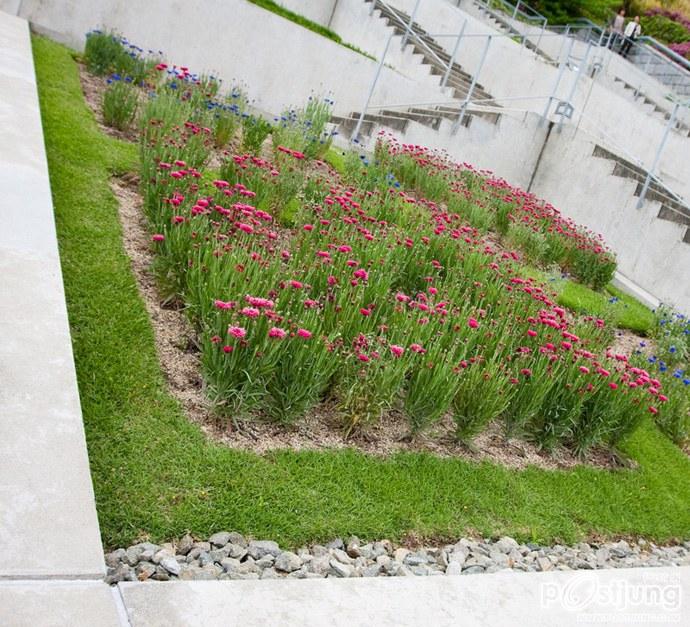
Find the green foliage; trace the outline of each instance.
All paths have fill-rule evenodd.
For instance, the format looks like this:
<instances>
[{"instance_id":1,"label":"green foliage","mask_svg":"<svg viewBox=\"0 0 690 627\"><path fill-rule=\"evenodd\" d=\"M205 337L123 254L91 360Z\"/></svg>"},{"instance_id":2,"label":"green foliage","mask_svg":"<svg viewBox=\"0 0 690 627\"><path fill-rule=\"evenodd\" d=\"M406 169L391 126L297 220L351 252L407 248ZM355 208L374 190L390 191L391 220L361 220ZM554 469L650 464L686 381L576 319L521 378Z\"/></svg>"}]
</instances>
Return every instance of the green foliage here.
<instances>
[{"instance_id":1,"label":"green foliage","mask_svg":"<svg viewBox=\"0 0 690 627\"><path fill-rule=\"evenodd\" d=\"M595 290L600 290L612 280L616 270L616 262L615 257L612 253L604 252L597 252L587 248L576 246L571 248L567 253L567 266L570 271L579 281Z\"/></svg>"},{"instance_id":2,"label":"green foliage","mask_svg":"<svg viewBox=\"0 0 690 627\"><path fill-rule=\"evenodd\" d=\"M514 387L507 385L506 377L500 361L494 360L486 364L477 362L473 363L465 362L464 370L461 374L460 385L452 404L453 419L456 425L456 437L466 443L471 443L472 439L481 432L490 421L500 417L509 406Z\"/></svg>"},{"instance_id":3,"label":"green foliage","mask_svg":"<svg viewBox=\"0 0 690 627\"><path fill-rule=\"evenodd\" d=\"M87 34L85 48L84 57L87 68L90 72L96 75L101 76L113 71L124 52L119 36L110 32L104 32L94 31Z\"/></svg>"},{"instance_id":4,"label":"green foliage","mask_svg":"<svg viewBox=\"0 0 690 627\"><path fill-rule=\"evenodd\" d=\"M270 124L261 117L248 114L244 114L241 119L242 133L241 149L245 152L254 154L259 153L264 142L271 132L272 128Z\"/></svg>"},{"instance_id":5,"label":"green foliage","mask_svg":"<svg viewBox=\"0 0 690 627\"><path fill-rule=\"evenodd\" d=\"M136 85L144 81L158 61L154 58L147 58L141 55L139 51L130 47L122 37L112 32L93 31L87 34L84 57L87 68L93 74L100 76L113 72L123 78L127 77L132 80Z\"/></svg>"},{"instance_id":6,"label":"green foliage","mask_svg":"<svg viewBox=\"0 0 690 627\"><path fill-rule=\"evenodd\" d=\"M102 104L103 119L105 124L120 130L126 130L130 126L134 119L138 107L139 93L138 89L128 81L119 80L112 80L104 92Z\"/></svg>"},{"instance_id":7,"label":"green foliage","mask_svg":"<svg viewBox=\"0 0 690 627\"><path fill-rule=\"evenodd\" d=\"M272 133L274 148L285 147L303 154L309 159L320 158L329 151L332 141L332 134L325 129L332 115L332 101L327 98L310 96L306 105L300 109L285 110L274 126Z\"/></svg>"},{"instance_id":8,"label":"green foliage","mask_svg":"<svg viewBox=\"0 0 690 627\"><path fill-rule=\"evenodd\" d=\"M684 26L663 15L655 15L653 16L642 16L640 21L643 34L652 37L665 44L682 43L690 40L690 31Z\"/></svg>"}]
</instances>

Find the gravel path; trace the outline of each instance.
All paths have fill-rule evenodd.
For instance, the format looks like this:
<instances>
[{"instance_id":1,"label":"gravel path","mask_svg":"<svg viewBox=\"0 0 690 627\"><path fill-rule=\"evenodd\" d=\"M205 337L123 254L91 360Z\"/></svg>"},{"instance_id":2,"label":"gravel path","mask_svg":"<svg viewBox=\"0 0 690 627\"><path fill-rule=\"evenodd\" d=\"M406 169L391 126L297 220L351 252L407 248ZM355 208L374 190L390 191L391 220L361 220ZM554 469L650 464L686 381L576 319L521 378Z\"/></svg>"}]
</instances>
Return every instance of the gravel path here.
<instances>
[{"instance_id":1,"label":"gravel path","mask_svg":"<svg viewBox=\"0 0 690 627\"><path fill-rule=\"evenodd\" d=\"M205 541L196 541L188 534L177 542L159 545L144 542L106 554L105 558L108 569L106 582L113 584L120 581L213 580L292 578L465 575L496 572L500 570L538 571L668 566L690 566L690 540L676 546L660 546L641 540L631 544L624 540L597 544L579 543L573 546L542 546L530 543L520 544L510 537L503 537L496 541L463 539L454 544L413 550L394 546L387 540L363 544L356 536L344 541L339 538L327 544L301 548L296 552L282 550L277 543L267 540L249 540L238 533L218 532Z\"/></svg>"}]
</instances>

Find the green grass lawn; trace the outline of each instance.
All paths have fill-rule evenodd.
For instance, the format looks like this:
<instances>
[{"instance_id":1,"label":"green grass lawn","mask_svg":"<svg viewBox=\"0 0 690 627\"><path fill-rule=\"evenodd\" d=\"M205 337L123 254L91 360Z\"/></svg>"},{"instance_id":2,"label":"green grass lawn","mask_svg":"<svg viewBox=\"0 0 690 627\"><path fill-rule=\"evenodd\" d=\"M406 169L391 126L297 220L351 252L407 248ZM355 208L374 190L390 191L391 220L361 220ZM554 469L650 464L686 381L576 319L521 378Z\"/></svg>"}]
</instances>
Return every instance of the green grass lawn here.
<instances>
[{"instance_id":1,"label":"green grass lawn","mask_svg":"<svg viewBox=\"0 0 690 627\"><path fill-rule=\"evenodd\" d=\"M624 293L609 284L604 291L599 292L572 280L560 278L560 274L550 274L535 268L525 267L525 275L542 281L557 294L556 300L560 305L578 313L603 318L610 324L618 328L627 329L643 335L648 335L654 328L656 323L654 313L647 307L633 297Z\"/></svg>"},{"instance_id":2,"label":"green grass lawn","mask_svg":"<svg viewBox=\"0 0 690 627\"><path fill-rule=\"evenodd\" d=\"M136 169L137 148L101 134L82 98L76 65L67 48L36 36L34 52L73 343L92 472L103 539L108 547L125 544L145 535L157 541L191 532L203 537L222 528L274 539L287 546L351 534L366 538L400 539L406 532L455 538L472 530L488 536L507 534L539 542L574 541L595 534L610 536L638 534L661 541L676 537L690 537L690 461L648 422L623 446L626 453L639 462L639 470L605 471L582 467L572 471L510 470L491 464L436 458L427 454L398 454L383 460L348 450L337 452L276 452L262 456L230 450L207 441L199 428L191 424L168 392L156 356L152 329L122 245L116 203L107 185L111 174Z\"/></svg>"}]
</instances>

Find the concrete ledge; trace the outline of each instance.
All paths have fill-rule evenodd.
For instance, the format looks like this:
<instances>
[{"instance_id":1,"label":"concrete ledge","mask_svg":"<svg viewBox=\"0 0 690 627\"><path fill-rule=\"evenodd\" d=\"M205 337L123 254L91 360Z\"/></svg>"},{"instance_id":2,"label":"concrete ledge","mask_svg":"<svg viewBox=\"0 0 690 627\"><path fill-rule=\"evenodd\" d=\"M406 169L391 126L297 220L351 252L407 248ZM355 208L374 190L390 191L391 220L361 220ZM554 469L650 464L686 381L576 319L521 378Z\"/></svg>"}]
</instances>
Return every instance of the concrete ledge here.
<instances>
[{"instance_id":1,"label":"concrete ledge","mask_svg":"<svg viewBox=\"0 0 690 627\"><path fill-rule=\"evenodd\" d=\"M630 279L619 272L616 272L612 281L613 286L619 289L623 292L635 298L652 309L655 309L659 307L661 303L658 299L635 283Z\"/></svg>"},{"instance_id":2,"label":"concrete ledge","mask_svg":"<svg viewBox=\"0 0 690 627\"><path fill-rule=\"evenodd\" d=\"M284 627L361 626L386 626L515 625L521 623L532 626L580 625L584 622L604 622L615 625L629 623L690 624L690 568L640 568L597 571L530 573L505 572L488 575L421 577L210 582L123 583L119 585L130 622L135 627L179 627L197 625L208 627L236 625L280 625Z\"/></svg>"},{"instance_id":3,"label":"concrete ledge","mask_svg":"<svg viewBox=\"0 0 690 627\"><path fill-rule=\"evenodd\" d=\"M23 582L0 582L0 622L5 627L117 627L122 624L113 592L106 584L94 582Z\"/></svg>"},{"instance_id":4,"label":"concrete ledge","mask_svg":"<svg viewBox=\"0 0 690 627\"><path fill-rule=\"evenodd\" d=\"M54 578L59 579L101 578L105 571L82 421L59 258L29 31L27 21L0 12L0 217L0 373L0 415L3 421L0 442L0 579ZM0 623L6 624L3 608Z\"/></svg>"}]
</instances>

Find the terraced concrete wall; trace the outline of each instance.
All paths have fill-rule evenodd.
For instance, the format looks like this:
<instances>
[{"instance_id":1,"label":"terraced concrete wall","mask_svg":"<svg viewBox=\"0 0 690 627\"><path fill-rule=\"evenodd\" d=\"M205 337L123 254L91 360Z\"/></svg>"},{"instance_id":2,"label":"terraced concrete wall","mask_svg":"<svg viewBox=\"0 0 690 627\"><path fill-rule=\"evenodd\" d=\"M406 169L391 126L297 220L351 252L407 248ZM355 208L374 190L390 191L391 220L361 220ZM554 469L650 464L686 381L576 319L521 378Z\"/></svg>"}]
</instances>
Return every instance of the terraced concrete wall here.
<instances>
[{"instance_id":1,"label":"terraced concrete wall","mask_svg":"<svg viewBox=\"0 0 690 627\"><path fill-rule=\"evenodd\" d=\"M328 26L339 0L278 0L278 4L323 26Z\"/></svg>"},{"instance_id":2,"label":"terraced concrete wall","mask_svg":"<svg viewBox=\"0 0 690 627\"><path fill-rule=\"evenodd\" d=\"M190 67L193 71L216 73L228 83L235 80L246 85L258 108L270 113L278 113L287 106L302 104L313 93L334 95L336 113L347 114L363 105L377 65L375 61L244 0L149 0L145 2L126 0L23 0L18 13L30 21L35 28L79 49L83 47L86 33L96 27L115 29L132 41L155 50L162 50L170 62ZM384 102L411 99L418 94L420 82L384 66L374 97ZM0 0L0 10L15 7L15 0Z\"/></svg>"}]
</instances>

